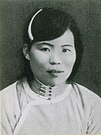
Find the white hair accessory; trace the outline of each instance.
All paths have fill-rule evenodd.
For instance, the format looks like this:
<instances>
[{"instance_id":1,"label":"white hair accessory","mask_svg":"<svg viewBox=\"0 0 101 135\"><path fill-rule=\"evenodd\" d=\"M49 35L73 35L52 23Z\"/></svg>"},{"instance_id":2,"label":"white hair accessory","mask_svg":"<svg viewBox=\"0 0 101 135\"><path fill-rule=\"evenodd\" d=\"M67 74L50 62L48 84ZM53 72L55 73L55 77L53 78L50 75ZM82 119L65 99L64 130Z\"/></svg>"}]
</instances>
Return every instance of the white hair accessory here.
<instances>
[{"instance_id":1,"label":"white hair accessory","mask_svg":"<svg viewBox=\"0 0 101 135\"><path fill-rule=\"evenodd\" d=\"M31 31L31 26L33 21L37 14L41 12L43 10L41 9L37 11L32 18L29 24L28 29L28 33L30 40L33 40L34 38Z\"/></svg>"}]
</instances>

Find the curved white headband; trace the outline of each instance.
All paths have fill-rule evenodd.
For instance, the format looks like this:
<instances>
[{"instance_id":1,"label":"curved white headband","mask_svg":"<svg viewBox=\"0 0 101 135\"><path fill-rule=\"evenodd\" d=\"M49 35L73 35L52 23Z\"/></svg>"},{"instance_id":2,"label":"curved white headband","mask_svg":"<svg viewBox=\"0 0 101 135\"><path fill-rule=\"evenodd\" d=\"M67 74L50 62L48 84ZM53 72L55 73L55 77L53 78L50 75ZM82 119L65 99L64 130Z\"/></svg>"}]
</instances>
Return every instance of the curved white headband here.
<instances>
[{"instance_id":1,"label":"curved white headband","mask_svg":"<svg viewBox=\"0 0 101 135\"><path fill-rule=\"evenodd\" d=\"M29 24L28 29L28 34L31 41L35 38L34 37L32 34L31 30L31 26L33 21L37 15L39 13L43 10L41 9L37 11L32 18Z\"/></svg>"}]
</instances>

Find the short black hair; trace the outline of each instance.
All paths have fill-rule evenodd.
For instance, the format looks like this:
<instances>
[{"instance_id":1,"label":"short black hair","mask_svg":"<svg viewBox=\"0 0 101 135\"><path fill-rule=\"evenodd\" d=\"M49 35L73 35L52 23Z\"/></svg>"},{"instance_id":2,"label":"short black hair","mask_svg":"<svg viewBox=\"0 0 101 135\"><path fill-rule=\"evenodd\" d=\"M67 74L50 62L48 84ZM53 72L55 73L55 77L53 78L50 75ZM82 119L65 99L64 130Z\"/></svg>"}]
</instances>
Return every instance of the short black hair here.
<instances>
[{"instance_id":1,"label":"short black hair","mask_svg":"<svg viewBox=\"0 0 101 135\"><path fill-rule=\"evenodd\" d=\"M28 24L27 29L24 33L24 43L27 43L29 45L29 49L35 42L43 41L47 41L52 40L59 37L65 33L65 31L69 29L73 34L74 36L74 40L76 52L76 61L72 72L68 80L71 80L76 72L80 64L83 52L82 42L81 39L81 35L79 31L78 27L75 21L70 14L59 9L51 8L42 8L42 10L37 14L32 22L31 27L31 32L34 38L33 40L30 39L28 33L28 29L29 25Z\"/></svg>"}]
</instances>

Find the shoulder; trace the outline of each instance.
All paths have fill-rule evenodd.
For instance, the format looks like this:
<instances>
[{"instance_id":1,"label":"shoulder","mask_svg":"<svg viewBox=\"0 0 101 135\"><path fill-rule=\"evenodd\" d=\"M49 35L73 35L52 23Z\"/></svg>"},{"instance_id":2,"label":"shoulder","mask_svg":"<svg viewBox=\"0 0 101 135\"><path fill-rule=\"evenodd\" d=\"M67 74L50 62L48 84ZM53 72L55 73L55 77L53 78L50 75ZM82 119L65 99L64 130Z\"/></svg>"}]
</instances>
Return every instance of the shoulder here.
<instances>
[{"instance_id":1,"label":"shoulder","mask_svg":"<svg viewBox=\"0 0 101 135\"><path fill-rule=\"evenodd\" d=\"M21 92L21 89L22 85L21 87L22 80L23 79L19 80L10 85L2 90L1 90L0 94L1 102L2 114L5 112L9 114L10 116L11 114L9 113L11 113L15 110L19 110L19 102L18 91L19 87Z\"/></svg>"},{"instance_id":2,"label":"shoulder","mask_svg":"<svg viewBox=\"0 0 101 135\"><path fill-rule=\"evenodd\" d=\"M78 98L83 102L88 105L93 105L97 103L99 103L101 106L101 98L96 94L95 93L84 86L77 83L74 83L72 88L73 90L74 95Z\"/></svg>"},{"instance_id":3,"label":"shoulder","mask_svg":"<svg viewBox=\"0 0 101 135\"><path fill-rule=\"evenodd\" d=\"M16 82L12 84L0 91L0 95L2 98L2 100L5 96L7 98L9 96L13 95L16 89L17 80Z\"/></svg>"},{"instance_id":4,"label":"shoulder","mask_svg":"<svg viewBox=\"0 0 101 135\"><path fill-rule=\"evenodd\" d=\"M16 82L12 84L5 88L6 89L1 90L0 94L1 102L3 106L0 106L4 108L2 109L6 108L7 110L8 107L12 107L14 102L15 102L17 98L16 88L17 80Z\"/></svg>"},{"instance_id":5,"label":"shoulder","mask_svg":"<svg viewBox=\"0 0 101 135\"><path fill-rule=\"evenodd\" d=\"M0 91L0 95L1 101L3 105L6 104L12 104L12 101L13 103L16 99L17 101L17 94L18 84L20 87L21 85L19 85L20 83L21 84L22 80L21 78L20 80L18 80L12 84L5 88Z\"/></svg>"},{"instance_id":6,"label":"shoulder","mask_svg":"<svg viewBox=\"0 0 101 135\"><path fill-rule=\"evenodd\" d=\"M18 80L12 84L0 91L0 96L2 104L4 105L8 104L6 105L11 104L15 103L13 102L18 102L19 98L18 96L20 96L21 91L22 93L23 87L23 82L24 78L20 78L22 79Z\"/></svg>"},{"instance_id":7,"label":"shoulder","mask_svg":"<svg viewBox=\"0 0 101 135\"><path fill-rule=\"evenodd\" d=\"M87 132L88 134L90 133L94 134L97 133L101 133L101 98L96 94L87 88L79 84L75 83L73 88L74 96L75 94L74 98L75 96L78 103L79 101L78 105L80 102L80 106L82 106L82 109L84 113L84 118L86 119L88 127L89 127Z\"/></svg>"}]
</instances>

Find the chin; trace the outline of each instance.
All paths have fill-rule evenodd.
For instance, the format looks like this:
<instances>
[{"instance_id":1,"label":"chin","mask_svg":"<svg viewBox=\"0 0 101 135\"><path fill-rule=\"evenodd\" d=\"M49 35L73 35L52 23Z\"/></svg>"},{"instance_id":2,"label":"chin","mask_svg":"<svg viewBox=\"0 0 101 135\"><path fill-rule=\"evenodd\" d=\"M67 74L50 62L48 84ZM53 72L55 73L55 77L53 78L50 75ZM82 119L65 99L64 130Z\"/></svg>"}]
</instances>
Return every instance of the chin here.
<instances>
[{"instance_id":1,"label":"chin","mask_svg":"<svg viewBox=\"0 0 101 135\"><path fill-rule=\"evenodd\" d=\"M67 79L62 80L64 79L56 79L51 81L50 79L48 86L49 84L52 88L53 87L60 84L65 82L66 80Z\"/></svg>"}]
</instances>

